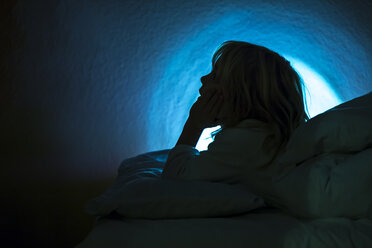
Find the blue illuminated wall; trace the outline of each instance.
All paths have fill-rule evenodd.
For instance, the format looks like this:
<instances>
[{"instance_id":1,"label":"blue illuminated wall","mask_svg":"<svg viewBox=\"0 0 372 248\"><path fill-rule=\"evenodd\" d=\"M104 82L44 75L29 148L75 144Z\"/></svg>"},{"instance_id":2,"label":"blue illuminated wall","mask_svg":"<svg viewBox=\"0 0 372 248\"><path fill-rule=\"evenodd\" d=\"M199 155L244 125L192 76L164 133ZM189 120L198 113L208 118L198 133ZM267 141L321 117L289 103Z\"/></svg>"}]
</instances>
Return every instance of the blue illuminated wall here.
<instances>
[{"instance_id":1,"label":"blue illuminated wall","mask_svg":"<svg viewBox=\"0 0 372 248\"><path fill-rule=\"evenodd\" d=\"M1 109L1 162L8 199L18 199L4 213L32 204L35 217L21 218L14 222L14 215L8 214L10 224L29 220L24 230L34 230L27 239L40 237L39 241L48 242L48 238L56 243L44 247L56 247L66 241L68 236L83 230L81 226L73 232L66 227L75 226L82 213L77 204L70 203L75 215L67 215L65 203L78 199L83 203L87 194L77 189L89 188L90 196L100 193L92 190L93 180L101 180L115 177L118 166L123 159L153 150L170 149L175 145L192 104L197 98L201 77L210 71L213 52L225 40L241 40L265 46L287 57L308 83L309 92L313 96L310 111L314 115L330 107L366 93L372 90L372 8L370 0L266 0L203 0L160 0L156 1L138 0L119 1L87 0L78 1L70 0L20 0L16 1L5 1L0 6L2 36L0 56L4 57L1 61L0 93ZM47 233L65 227L66 233L60 241ZM46 223L56 223L54 228L44 228Z\"/></svg>"},{"instance_id":2,"label":"blue illuminated wall","mask_svg":"<svg viewBox=\"0 0 372 248\"><path fill-rule=\"evenodd\" d=\"M355 20L345 17L345 13L339 11L337 6L327 3L313 5L305 2L284 4L280 2L273 4L263 3L259 1L254 1L247 5L242 2L226 5L212 5L207 15L201 15L191 21L185 22L187 32L180 32L173 35L170 40L179 40L176 46L167 49L172 51L169 57L165 59L166 66L162 71L162 75L159 86L154 90L148 114L150 126L148 130L147 143L152 150L160 146L165 148L174 145L188 116L188 111L198 96L198 90L201 86L200 77L208 73L211 69L211 60L213 53L222 42L228 40L240 40L265 46L285 56L302 77L306 84L307 90L306 98L310 116L312 117L342 102L369 91L372 84L366 75L372 73L368 67L371 63L369 50L371 45L361 42L371 39L371 29L365 33L349 28ZM152 135L153 129L164 130L159 141L159 135ZM324 12L317 8L331 8L332 18ZM204 144L201 150L206 149ZM358 68L364 68L361 72ZM202 146L199 142L197 147Z\"/></svg>"},{"instance_id":3,"label":"blue illuminated wall","mask_svg":"<svg viewBox=\"0 0 372 248\"><path fill-rule=\"evenodd\" d=\"M371 90L371 43L371 18L368 10L372 8L368 1L336 1L265 1L63 1L39 1L19 1L13 6L10 37L8 53L7 74L12 81L12 86L5 88L13 98L5 111L11 119L16 119L20 121L6 124L8 140L24 154L18 159L34 159L39 169L50 170L50 174L58 178L62 175L79 178L112 177L122 159L149 151L171 148L175 145L191 106L197 97L201 77L210 71L212 56L218 45L227 40L241 40L265 46L287 57L301 73L305 73L313 103L309 110L314 115L341 101L349 100ZM319 80L312 81L315 75Z\"/></svg>"}]
</instances>

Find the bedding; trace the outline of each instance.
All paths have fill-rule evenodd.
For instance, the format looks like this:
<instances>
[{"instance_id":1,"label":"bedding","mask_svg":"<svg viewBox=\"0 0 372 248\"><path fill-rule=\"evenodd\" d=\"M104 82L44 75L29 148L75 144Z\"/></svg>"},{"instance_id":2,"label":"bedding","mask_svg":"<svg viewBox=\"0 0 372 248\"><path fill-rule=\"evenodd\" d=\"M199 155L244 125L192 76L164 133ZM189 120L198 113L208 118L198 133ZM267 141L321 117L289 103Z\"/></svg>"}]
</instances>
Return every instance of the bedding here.
<instances>
[{"instance_id":1,"label":"bedding","mask_svg":"<svg viewBox=\"0 0 372 248\"><path fill-rule=\"evenodd\" d=\"M89 235L76 247L80 248L91 247L278 247L321 248L326 247L363 248L372 247L372 127L371 122L372 92L331 109L315 117L297 129L289 142L285 152L274 162L293 164L290 169L271 179L277 197L272 199L263 199L248 192L241 192L239 188L232 185L223 185L210 183L190 184L188 189L186 182L158 181L169 150L147 153L126 160L120 165L116 181L105 193L89 202L86 208L87 212L98 216L95 226ZM214 199L208 199L209 193L221 186L221 191L214 192ZM182 194L174 194L179 188ZM228 190L235 191L231 196ZM145 200L140 204L141 196ZM127 205L131 201L137 204ZM209 200L215 203L208 205ZM239 197L246 198L243 202Z\"/></svg>"},{"instance_id":2,"label":"bedding","mask_svg":"<svg viewBox=\"0 0 372 248\"><path fill-rule=\"evenodd\" d=\"M84 240L76 248L137 248L150 247L175 248L245 248L249 247L257 248L372 248L372 221L367 219L353 220L345 218L336 218L309 220L302 220L284 214L278 209L266 207L241 215L232 217L208 218L168 219L159 220L137 219L129 219L119 216L108 216L97 220L94 228Z\"/></svg>"},{"instance_id":3,"label":"bedding","mask_svg":"<svg viewBox=\"0 0 372 248\"><path fill-rule=\"evenodd\" d=\"M355 248L363 248L372 247L372 220L365 218L355 220L344 217L340 217L317 219L311 219L297 218L278 209L267 206L262 206L241 214L221 217L177 218L154 219L148 218L129 218L116 211L97 217L94 228L82 242L76 246L77 248L120 247L192 247L199 248L211 247L215 248L230 247L255 247L270 248L274 247L297 248L325 248L332 247ZM117 180L125 182L137 182L158 177L162 162L157 161L157 156L166 158L168 150L144 154L124 161L120 167L121 174L119 173ZM105 193L114 192L119 188L112 190L108 189Z\"/></svg>"},{"instance_id":4,"label":"bedding","mask_svg":"<svg viewBox=\"0 0 372 248\"><path fill-rule=\"evenodd\" d=\"M160 177L161 172L161 168L147 168L149 156L145 154L123 162L121 166L119 176L112 186L100 196L88 202L86 206L86 211L90 214L103 216L115 211L121 215L130 218L145 218L150 219L173 218L206 217L228 216L231 215L241 214L257 208L265 206L264 199L239 188L226 184L201 181L189 181L191 182L172 180L167 180ZM166 149L163 153L169 153Z\"/></svg>"},{"instance_id":5,"label":"bedding","mask_svg":"<svg viewBox=\"0 0 372 248\"><path fill-rule=\"evenodd\" d=\"M372 92L335 107L315 117L297 129L291 138L283 155L277 158L276 164L293 164L294 169L286 172L279 176L272 179L274 188L279 199L269 203L280 208L284 211L298 217L309 218L342 217L355 218L372 218Z\"/></svg>"},{"instance_id":6,"label":"bedding","mask_svg":"<svg viewBox=\"0 0 372 248\"><path fill-rule=\"evenodd\" d=\"M372 146L372 92L339 105L323 113L316 116L298 127L292 135L286 147L286 151L280 158L280 163L286 163L297 164L323 153L340 152L342 153L357 152Z\"/></svg>"}]
</instances>

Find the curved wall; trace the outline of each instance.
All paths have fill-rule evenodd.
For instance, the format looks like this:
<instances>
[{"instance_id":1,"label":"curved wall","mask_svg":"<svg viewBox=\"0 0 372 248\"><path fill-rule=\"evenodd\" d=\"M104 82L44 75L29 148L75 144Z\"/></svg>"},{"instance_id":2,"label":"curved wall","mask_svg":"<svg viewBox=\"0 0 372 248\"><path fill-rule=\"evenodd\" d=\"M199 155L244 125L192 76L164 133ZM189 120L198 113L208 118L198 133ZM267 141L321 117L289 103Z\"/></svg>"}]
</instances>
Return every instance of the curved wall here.
<instances>
[{"instance_id":1,"label":"curved wall","mask_svg":"<svg viewBox=\"0 0 372 248\"><path fill-rule=\"evenodd\" d=\"M5 179L7 197L14 202L13 213L18 205L32 205L33 212L28 216L40 215L45 218L28 217L28 222L21 219L19 212L14 213L20 221L20 229L36 225L35 234L48 225L60 226L62 233L67 222L77 218L82 222L87 220L80 211L85 200L99 193L108 184L101 181L115 177L117 167L123 159L148 151L172 148L177 141L190 107L197 97L201 77L210 70L211 57L217 46L226 40L242 40L262 45L301 61L324 78L343 102L372 91L372 29L371 4L368 0L317 1L236 1L201 1L197 0L183 1L115 1L74 1L70 0L50 1L29 1L21 0L2 4L2 25L6 31L1 48L6 58L1 61L2 131L1 135L4 164L2 175L11 175ZM56 202L69 202L70 215L62 216L46 210L53 206L52 194ZM32 236L47 243L57 239L47 240L41 235ZM58 198L59 192L64 192L65 201ZM73 243L79 238L70 236L69 242ZM74 192L81 195L72 197L66 192ZM36 196L29 201L31 191ZM76 187L81 189L80 193L73 191Z\"/></svg>"}]
</instances>

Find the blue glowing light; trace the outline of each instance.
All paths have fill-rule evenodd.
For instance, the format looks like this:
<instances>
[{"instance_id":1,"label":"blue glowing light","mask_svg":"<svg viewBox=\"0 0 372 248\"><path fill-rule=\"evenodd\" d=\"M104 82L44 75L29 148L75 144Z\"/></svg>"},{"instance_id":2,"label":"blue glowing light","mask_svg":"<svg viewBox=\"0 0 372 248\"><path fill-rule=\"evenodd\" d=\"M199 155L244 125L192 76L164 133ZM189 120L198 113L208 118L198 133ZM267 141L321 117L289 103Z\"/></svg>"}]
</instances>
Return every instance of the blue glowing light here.
<instances>
[{"instance_id":1,"label":"blue glowing light","mask_svg":"<svg viewBox=\"0 0 372 248\"><path fill-rule=\"evenodd\" d=\"M186 39L185 36L186 31L174 36L174 45L162 53L171 55L166 60L160 63L162 74L156 83L157 87L153 90L150 98L147 116L149 116L147 139L149 149L166 149L174 146L182 131L183 126L188 118L189 110L198 97L198 91L201 86L200 77L209 73L211 69L211 58L217 47L225 41L230 40L239 40L265 46L278 52L288 59L303 79L307 88L306 97L309 117L312 117L342 102L339 97L334 91L329 83L309 65L297 59L295 54L303 56L303 51L315 50L306 58L320 64L323 51L307 39L307 29L301 27L284 25L281 21L269 21L262 18L261 13L235 9L231 12L228 11L216 19L204 15L204 19L198 19L198 24L193 32L191 28ZM209 134L220 127L212 127L204 130L196 146L199 151L206 150L212 140ZM285 51L291 51L292 57L284 55ZM193 20L187 27L195 24ZM311 60L314 56L317 58Z\"/></svg>"},{"instance_id":2,"label":"blue glowing light","mask_svg":"<svg viewBox=\"0 0 372 248\"><path fill-rule=\"evenodd\" d=\"M199 139L195 148L200 151L207 150L208 148L208 146L213 140L211 136L211 133L216 130L220 128L220 126L215 126L217 127L213 127L204 129Z\"/></svg>"},{"instance_id":3,"label":"blue glowing light","mask_svg":"<svg viewBox=\"0 0 372 248\"><path fill-rule=\"evenodd\" d=\"M305 84L306 90L305 99L308 107L309 117L311 118L333 107L342 103L342 101L336 92L332 88L328 82L320 75L309 66L299 60L296 59L289 56L283 56L290 62L292 66L298 73L302 78Z\"/></svg>"}]
</instances>

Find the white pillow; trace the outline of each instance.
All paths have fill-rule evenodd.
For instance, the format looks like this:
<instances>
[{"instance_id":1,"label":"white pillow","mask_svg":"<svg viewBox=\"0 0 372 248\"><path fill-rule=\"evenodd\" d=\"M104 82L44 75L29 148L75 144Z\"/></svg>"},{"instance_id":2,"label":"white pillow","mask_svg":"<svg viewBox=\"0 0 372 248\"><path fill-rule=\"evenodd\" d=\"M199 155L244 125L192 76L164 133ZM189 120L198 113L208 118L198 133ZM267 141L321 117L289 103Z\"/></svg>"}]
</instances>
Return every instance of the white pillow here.
<instances>
[{"instance_id":1,"label":"white pillow","mask_svg":"<svg viewBox=\"0 0 372 248\"><path fill-rule=\"evenodd\" d=\"M235 215L244 213L257 208L265 206L263 199L246 191L230 185L225 184L200 181L178 181L152 178L150 179L139 180L126 186L119 196L117 203L118 205L116 212L123 216L133 218L147 218L151 219L172 218L214 217Z\"/></svg>"},{"instance_id":2,"label":"white pillow","mask_svg":"<svg viewBox=\"0 0 372 248\"><path fill-rule=\"evenodd\" d=\"M272 178L273 185L280 200L268 203L296 216L306 218L345 217L354 218L372 218L372 168L371 164L372 158L372 92L340 105L317 116L297 129L291 138L284 153L275 162L290 165L292 169Z\"/></svg>"},{"instance_id":3,"label":"white pillow","mask_svg":"<svg viewBox=\"0 0 372 248\"><path fill-rule=\"evenodd\" d=\"M354 219L367 218L372 218L372 163L372 147L355 154L351 153L326 153L307 160L290 172L272 181L276 191L276 195L281 200L271 205L281 208L285 212L300 218L314 218L345 217Z\"/></svg>"},{"instance_id":4,"label":"white pillow","mask_svg":"<svg viewBox=\"0 0 372 248\"><path fill-rule=\"evenodd\" d=\"M160 177L161 173L160 167L164 165L164 155L168 150L156 153L145 154L125 160L119 168L119 174L115 182L100 196L94 199L90 200L86 206L86 213L93 215L98 215L102 216L107 215L114 211L127 218L141 218L154 219L171 218L214 217L235 215L244 213L254 209L266 206L263 199L255 195L236 186L220 183L201 181L188 181L168 180ZM160 162L158 156L163 156Z\"/></svg>"},{"instance_id":5,"label":"white pillow","mask_svg":"<svg viewBox=\"0 0 372 248\"><path fill-rule=\"evenodd\" d=\"M372 146L372 92L344 103L333 108L311 119L297 128L291 137L287 145L285 153L277 159L279 163L290 164L298 164L310 158L323 153L338 152L355 152L360 151L368 147Z\"/></svg>"}]
</instances>

